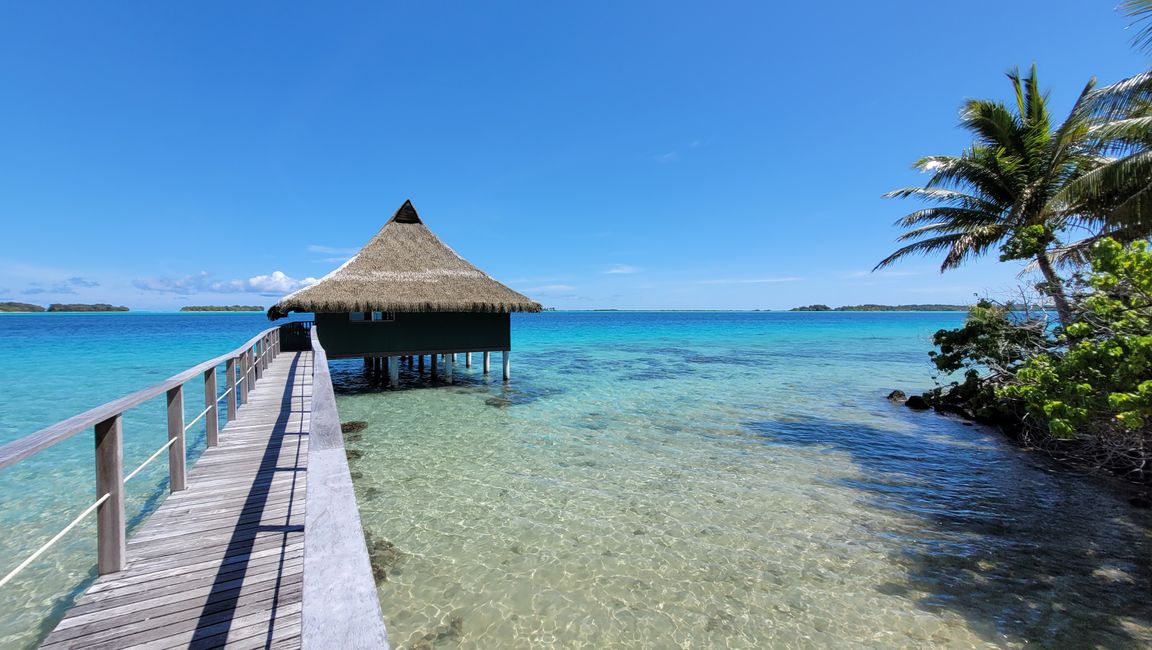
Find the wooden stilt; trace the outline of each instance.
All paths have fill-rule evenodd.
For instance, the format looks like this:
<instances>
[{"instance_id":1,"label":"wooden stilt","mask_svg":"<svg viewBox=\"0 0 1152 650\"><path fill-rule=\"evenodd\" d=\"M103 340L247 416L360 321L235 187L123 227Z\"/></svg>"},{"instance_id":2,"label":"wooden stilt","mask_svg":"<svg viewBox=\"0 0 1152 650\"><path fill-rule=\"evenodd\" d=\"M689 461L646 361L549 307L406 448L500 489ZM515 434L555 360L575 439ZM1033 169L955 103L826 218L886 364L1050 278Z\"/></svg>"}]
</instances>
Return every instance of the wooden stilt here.
<instances>
[{"instance_id":1,"label":"wooden stilt","mask_svg":"<svg viewBox=\"0 0 1152 650\"><path fill-rule=\"evenodd\" d=\"M472 352L465 352L465 368L472 368Z\"/></svg>"},{"instance_id":2,"label":"wooden stilt","mask_svg":"<svg viewBox=\"0 0 1152 650\"><path fill-rule=\"evenodd\" d=\"M434 379L437 377L438 355L436 354L429 354L430 364L430 370L432 378Z\"/></svg>"},{"instance_id":3,"label":"wooden stilt","mask_svg":"<svg viewBox=\"0 0 1152 650\"><path fill-rule=\"evenodd\" d=\"M393 356L388 358L389 376L389 380L392 388L397 388L399 383L400 357Z\"/></svg>"},{"instance_id":4,"label":"wooden stilt","mask_svg":"<svg viewBox=\"0 0 1152 650\"><path fill-rule=\"evenodd\" d=\"M483 374L489 374L490 368L491 353L487 351L482 353Z\"/></svg>"},{"instance_id":5,"label":"wooden stilt","mask_svg":"<svg viewBox=\"0 0 1152 650\"><path fill-rule=\"evenodd\" d=\"M453 383L454 379L453 375L456 361L456 356L454 353L447 356L447 360L445 366L446 381L449 383Z\"/></svg>"},{"instance_id":6,"label":"wooden stilt","mask_svg":"<svg viewBox=\"0 0 1152 650\"><path fill-rule=\"evenodd\" d=\"M423 374L425 366L425 360L423 354L417 355L418 361L418 370L421 375Z\"/></svg>"},{"instance_id":7,"label":"wooden stilt","mask_svg":"<svg viewBox=\"0 0 1152 650\"><path fill-rule=\"evenodd\" d=\"M510 377L510 351L505 350L502 354L503 356L503 380L508 381Z\"/></svg>"}]
</instances>

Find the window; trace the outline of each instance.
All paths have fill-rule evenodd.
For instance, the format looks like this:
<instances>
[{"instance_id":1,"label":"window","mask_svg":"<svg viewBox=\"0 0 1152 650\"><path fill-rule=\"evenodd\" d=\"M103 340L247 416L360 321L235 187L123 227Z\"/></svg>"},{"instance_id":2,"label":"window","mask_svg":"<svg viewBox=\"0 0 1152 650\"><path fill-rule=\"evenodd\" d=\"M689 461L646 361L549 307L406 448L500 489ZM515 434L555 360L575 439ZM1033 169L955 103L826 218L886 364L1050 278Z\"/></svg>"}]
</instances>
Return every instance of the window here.
<instances>
[{"instance_id":1,"label":"window","mask_svg":"<svg viewBox=\"0 0 1152 650\"><path fill-rule=\"evenodd\" d=\"M353 322L369 323L370 322L391 322L395 320L395 316L394 312L388 311L373 311L369 312L353 312L349 313L349 320Z\"/></svg>"}]
</instances>

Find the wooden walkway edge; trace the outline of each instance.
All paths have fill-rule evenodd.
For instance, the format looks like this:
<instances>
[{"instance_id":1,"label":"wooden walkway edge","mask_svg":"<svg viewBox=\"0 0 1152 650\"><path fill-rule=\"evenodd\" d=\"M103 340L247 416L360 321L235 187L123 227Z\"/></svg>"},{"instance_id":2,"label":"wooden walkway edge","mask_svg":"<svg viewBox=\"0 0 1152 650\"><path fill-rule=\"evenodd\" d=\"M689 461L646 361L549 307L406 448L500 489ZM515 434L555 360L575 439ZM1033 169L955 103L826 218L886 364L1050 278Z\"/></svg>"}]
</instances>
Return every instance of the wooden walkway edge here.
<instances>
[{"instance_id":1,"label":"wooden walkway edge","mask_svg":"<svg viewBox=\"0 0 1152 650\"><path fill-rule=\"evenodd\" d=\"M325 352L314 328L311 333L314 358L313 391L311 406L309 460L310 489L307 494L305 556L304 609L302 634L305 648L388 649L389 645L354 492Z\"/></svg>"}]
</instances>

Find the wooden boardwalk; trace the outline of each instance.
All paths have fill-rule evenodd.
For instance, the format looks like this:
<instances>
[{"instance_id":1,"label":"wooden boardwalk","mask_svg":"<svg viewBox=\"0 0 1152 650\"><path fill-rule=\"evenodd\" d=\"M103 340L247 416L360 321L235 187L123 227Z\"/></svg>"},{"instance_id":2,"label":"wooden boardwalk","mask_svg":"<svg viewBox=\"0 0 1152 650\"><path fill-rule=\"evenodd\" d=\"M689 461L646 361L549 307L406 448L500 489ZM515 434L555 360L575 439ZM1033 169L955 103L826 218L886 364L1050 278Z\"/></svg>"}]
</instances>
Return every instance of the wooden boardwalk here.
<instances>
[{"instance_id":1,"label":"wooden boardwalk","mask_svg":"<svg viewBox=\"0 0 1152 650\"><path fill-rule=\"evenodd\" d=\"M312 412L313 352L284 352L271 362L235 419L220 433L219 446L207 449L187 475L187 489L170 495L128 541L126 569L97 579L44 642L43 648L292 648L301 646L308 443Z\"/></svg>"}]
</instances>

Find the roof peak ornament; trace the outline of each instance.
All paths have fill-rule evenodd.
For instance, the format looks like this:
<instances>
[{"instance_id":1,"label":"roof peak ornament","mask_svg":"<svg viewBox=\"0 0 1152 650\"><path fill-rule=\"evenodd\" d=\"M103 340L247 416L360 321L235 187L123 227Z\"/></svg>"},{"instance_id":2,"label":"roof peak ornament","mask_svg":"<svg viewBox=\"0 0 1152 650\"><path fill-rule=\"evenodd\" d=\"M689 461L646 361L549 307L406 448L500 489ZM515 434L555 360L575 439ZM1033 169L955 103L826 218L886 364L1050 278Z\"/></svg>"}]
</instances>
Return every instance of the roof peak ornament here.
<instances>
[{"instance_id":1,"label":"roof peak ornament","mask_svg":"<svg viewBox=\"0 0 1152 650\"><path fill-rule=\"evenodd\" d=\"M391 220L398 223L423 223L410 200L406 200L402 206L397 210Z\"/></svg>"}]
</instances>

